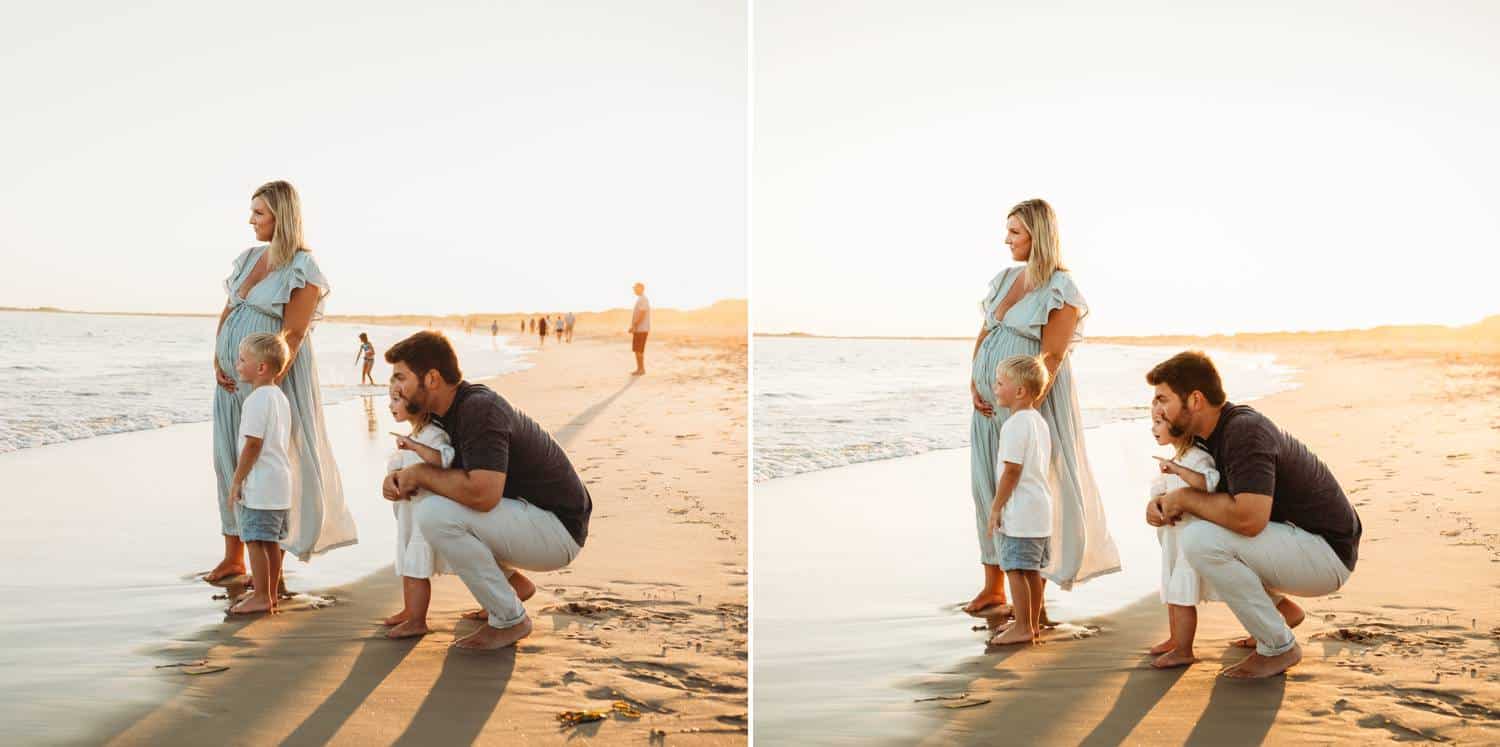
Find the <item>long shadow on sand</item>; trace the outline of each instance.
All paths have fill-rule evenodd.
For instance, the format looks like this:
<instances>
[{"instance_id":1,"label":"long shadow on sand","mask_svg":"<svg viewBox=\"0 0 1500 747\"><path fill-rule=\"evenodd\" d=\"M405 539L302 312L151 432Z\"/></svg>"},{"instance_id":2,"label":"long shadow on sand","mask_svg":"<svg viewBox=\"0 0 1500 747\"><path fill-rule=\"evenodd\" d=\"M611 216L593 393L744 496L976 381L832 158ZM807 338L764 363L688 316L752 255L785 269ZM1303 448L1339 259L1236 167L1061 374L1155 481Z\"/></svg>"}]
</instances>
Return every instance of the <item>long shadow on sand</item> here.
<instances>
[{"instance_id":1,"label":"long shadow on sand","mask_svg":"<svg viewBox=\"0 0 1500 747\"><path fill-rule=\"evenodd\" d=\"M604 399L592 405L552 433L560 445L567 446L578 431L591 423L595 418L612 404L638 381L639 377L632 376L616 391Z\"/></svg>"},{"instance_id":2,"label":"long shadow on sand","mask_svg":"<svg viewBox=\"0 0 1500 747\"><path fill-rule=\"evenodd\" d=\"M492 652L449 650L443 663L442 671L407 728L394 744L406 747L416 747L435 744L471 744L477 739L499 702L509 682L516 664L516 647L510 647Z\"/></svg>"},{"instance_id":3,"label":"long shadow on sand","mask_svg":"<svg viewBox=\"0 0 1500 747\"><path fill-rule=\"evenodd\" d=\"M416 638L394 641L381 638L373 638L366 642L344 681L288 736L282 745L325 745L361 705L400 664L415 647L420 639Z\"/></svg>"},{"instance_id":4,"label":"long shadow on sand","mask_svg":"<svg viewBox=\"0 0 1500 747\"><path fill-rule=\"evenodd\" d=\"M1191 745L1261 744L1274 723L1285 694L1286 675L1263 680L1235 680L1217 676L1208 704L1184 744Z\"/></svg>"}]
</instances>

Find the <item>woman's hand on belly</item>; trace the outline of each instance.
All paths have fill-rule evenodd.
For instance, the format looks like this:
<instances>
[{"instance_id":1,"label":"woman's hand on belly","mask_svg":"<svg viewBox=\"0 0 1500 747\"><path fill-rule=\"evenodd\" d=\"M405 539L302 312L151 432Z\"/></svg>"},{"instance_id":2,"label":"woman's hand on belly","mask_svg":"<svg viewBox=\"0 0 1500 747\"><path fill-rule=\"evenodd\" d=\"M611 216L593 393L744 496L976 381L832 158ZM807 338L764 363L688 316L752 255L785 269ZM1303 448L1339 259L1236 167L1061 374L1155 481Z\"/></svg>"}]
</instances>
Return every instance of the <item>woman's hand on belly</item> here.
<instances>
[{"instance_id":1,"label":"woman's hand on belly","mask_svg":"<svg viewBox=\"0 0 1500 747\"><path fill-rule=\"evenodd\" d=\"M216 357L213 364L216 382L218 386L228 392L232 393L236 391L237 385L234 379L224 374L218 363Z\"/></svg>"},{"instance_id":2,"label":"woman's hand on belly","mask_svg":"<svg viewBox=\"0 0 1500 747\"><path fill-rule=\"evenodd\" d=\"M993 417L994 413L993 407L984 399L971 379L970 383L972 400L974 409L988 417Z\"/></svg>"}]
</instances>

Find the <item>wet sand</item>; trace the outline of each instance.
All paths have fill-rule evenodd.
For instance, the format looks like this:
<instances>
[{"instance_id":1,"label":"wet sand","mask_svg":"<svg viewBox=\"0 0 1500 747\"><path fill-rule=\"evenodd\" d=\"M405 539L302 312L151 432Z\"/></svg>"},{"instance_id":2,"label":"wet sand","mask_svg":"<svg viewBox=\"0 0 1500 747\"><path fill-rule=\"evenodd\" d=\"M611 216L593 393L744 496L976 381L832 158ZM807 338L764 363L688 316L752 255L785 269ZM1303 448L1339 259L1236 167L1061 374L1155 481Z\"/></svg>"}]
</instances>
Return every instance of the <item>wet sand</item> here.
<instances>
[{"instance_id":1,"label":"wet sand","mask_svg":"<svg viewBox=\"0 0 1500 747\"><path fill-rule=\"evenodd\" d=\"M279 615L224 621L154 647L152 659L129 674L150 696L120 701L112 715L92 723L87 740L124 744L277 743L555 743L581 737L648 741L654 729L703 743L745 743L747 722L746 505L746 351L744 338L706 331L693 337L667 332L652 339L646 377L632 378L628 338L604 334L535 352L533 368L486 382L555 433L590 486L596 502L590 538L571 568L533 576L540 590L527 605L537 629L516 648L486 653L451 651L447 645L480 624L457 617L475 606L456 576L435 579L429 635L419 640L386 641L379 620L401 607L399 580L388 567L354 582L315 589L305 599L332 598L331 606L300 604ZM378 493L379 474L352 476L342 464L350 503L370 502L386 522L394 522ZM619 699L633 705L640 717L612 714L603 721L561 728L555 715L564 710L608 709ZM150 665L202 659L230 669L196 677Z\"/></svg>"}]
</instances>

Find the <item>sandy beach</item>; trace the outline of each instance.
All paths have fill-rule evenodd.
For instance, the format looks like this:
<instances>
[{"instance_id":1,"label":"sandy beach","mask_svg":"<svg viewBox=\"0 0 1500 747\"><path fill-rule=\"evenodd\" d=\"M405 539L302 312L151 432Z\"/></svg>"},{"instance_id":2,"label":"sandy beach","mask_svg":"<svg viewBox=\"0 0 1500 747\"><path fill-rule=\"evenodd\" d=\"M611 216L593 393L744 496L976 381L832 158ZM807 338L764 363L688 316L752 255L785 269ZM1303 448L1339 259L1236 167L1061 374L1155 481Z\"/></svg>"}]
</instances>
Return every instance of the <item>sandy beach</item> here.
<instances>
[{"instance_id":1,"label":"sandy beach","mask_svg":"<svg viewBox=\"0 0 1500 747\"><path fill-rule=\"evenodd\" d=\"M76 740L117 744L554 743L580 738L647 741L655 733L699 743L745 743L747 726L746 349L744 336L701 324L691 336L668 329L653 335L646 377L630 377L629 338L601 330L535 352L528 370L485 381L553 432L587 482L596 501L590 536L580 559L563 572L536 575L539 592L527 605L537 630L517 648L482 654L450 651L447 645L479 623L457 619L475 606L456 576L435 579L429 635L419 640L387 641L378 620L400 607L399 580L388 567L351 583L315 588L288 580L303 595L281 615L208 624L191 635L148 647L149 662L134 665L127 678L110 716L76 735L77 724L58 732ZM354 474L341 446L340 463L351 504L378 502L378 474ZM556 715L565 710L609 710L620 700L640 714L613 713L602 721L561 728ZM382 404L369 413L370 453L390 449L376 434L391 425ZM195 677L152 665L201 660L229 669ZM364 512L393 523L387 504ZM202 585L202 606L223 605L210 600L215 588Z\"/></svg>"},{"instance_id":2,"label":"sandy beach","mask_svg":"<svg viewBox=\"0 0 1500 747\"><path fill-rule=\"evenodd\" d=\"M1185 670L1151 671L1143 651L1165 634L1165 615L1156 599L1148 597L1119 612L1079 622L1100 628L1096 636L976 656L924 682L929 695L963 692L991 702L936 719L926 743L986 742L1003 737L1053 743L1359 743L1418 740L1490 743L1500 740L1500 592L1500 480L1500 378L1493 338L1466 346L1423 345L1420 333L1382 344L1359 335L1263 337L1246 344L1275 351L1300 369L1301 388L1260 401L1259 407L1327 460L1360 512L1365 528L1359 567L1339 594L1303 602L1309 618L1298 631L1305 659L1285 677L1251 683L1216 679L1217 669L1245 655L1223 644L1242 632L1225 606L1211 603L1200 610L1199 663Z\"/></svg>"},{"instance_id":3,"label":"sandy beach","mask_svg":"<svg viewBox=\"0 0 1500 747\"><path fill-rule=\"evenodd\" d=\"M1298 369L1297 388L1256 401L1256 405L1324 457L1356 504L1366 527L1358 570L1338 595L1304 601L1308 620L1297 630L1305 659L1284 678L1249 683L1220 680L1216 672L1246 654L1226 643L1243 632L1222 603L1202 607L1195 666L1167 672L1152 670L1144 650L1166 635L1166 615L1156 595L1154 534L1144 525L1137 501L1108 505L1111 528L1126 561L1125 571L1064 592L1048 589L1049 609L1067 623L1031 649L986 650L982 622L956 611L971 592L977 572L932 579L931 567L967 569L973 562L969 536L970 508L942 497L966 489L967 450L945 451L800 475L757 486L756 735L773 743L991 744L1030 741L1052 744L1157 744L1359 743L1414 740L1492 743L1500 738L1500 515L1495 487L1500 470L1500 342L1481 324L1462 334L1399 333L1256 336L1252 339L1114 339L1106 342L1268 352ZM793 549L812 540L775 527L767 512L786 505L800 505L810 524L842 520L840 533L873 538L883 546L852 558L830 547L792 551L804 568L801 593L773 596L768 587L793 579L792 570L761 564L770 543ZM1117 446L1108 426L1089 431L1090 457L1098 474L1127 474L1138 457ZM774 648L810 627L818 654L799 664ZM814 587L853 579L860 602L821 600ZM809 672L805 686L777 676L800 666ZM811 627L795 620L798 608L829 622Z\"/></svg>"}]
</instances>

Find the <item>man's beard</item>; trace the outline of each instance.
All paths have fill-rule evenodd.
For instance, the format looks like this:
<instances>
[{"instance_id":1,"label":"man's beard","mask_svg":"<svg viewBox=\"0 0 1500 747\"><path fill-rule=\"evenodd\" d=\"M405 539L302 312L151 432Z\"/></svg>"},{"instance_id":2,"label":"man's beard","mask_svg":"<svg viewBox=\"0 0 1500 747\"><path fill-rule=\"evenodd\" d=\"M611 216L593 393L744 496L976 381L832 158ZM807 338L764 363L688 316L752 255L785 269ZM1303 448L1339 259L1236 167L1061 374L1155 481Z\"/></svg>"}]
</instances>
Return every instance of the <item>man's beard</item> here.
<instances>
[{"instance_id":1,"label":"man's beard","mask_svg":"<svg viewBox=\"0 0 1500 747\"><path fill-rule=\"evenodd\" d=\"M417 391L409 398L405 398L405 408L408 414L414 416L421 415L426 411L427 391L423 382L419 380Z\"/></svg>"},{"instance_id":2,"label":"man's beard","mask_svg":"<svg viewBox=\"0 0 1500 747\"><path fill-rule=\"evenodd\" d=\"M1190 414L1184 408L1175 419L1168 421L1169 433L1175 438L1182 438L1187 432L1192 423Z\"/></svg>"}]
</instances>

